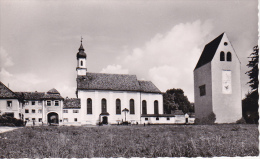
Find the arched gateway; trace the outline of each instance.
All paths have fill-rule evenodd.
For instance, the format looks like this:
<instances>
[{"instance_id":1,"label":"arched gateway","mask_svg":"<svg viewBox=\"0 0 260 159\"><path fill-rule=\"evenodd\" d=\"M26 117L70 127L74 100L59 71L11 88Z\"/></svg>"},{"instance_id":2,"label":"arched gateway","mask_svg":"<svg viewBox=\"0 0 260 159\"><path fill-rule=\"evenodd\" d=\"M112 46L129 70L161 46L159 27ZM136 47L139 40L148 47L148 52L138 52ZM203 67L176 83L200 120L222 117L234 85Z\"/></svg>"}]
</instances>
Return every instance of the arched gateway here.
<instances>
[{"instance_id":1,"label":"arched gateway","mask_svg":"<svg viewBox=\"0 0 260 159\"><path fill-rule=\"evenodd\" d=\"M59 124L59 117L57 113L53 112L52 112L47 115L48 119L48 123L51 124Z\"/></svg>"}]
</instances>

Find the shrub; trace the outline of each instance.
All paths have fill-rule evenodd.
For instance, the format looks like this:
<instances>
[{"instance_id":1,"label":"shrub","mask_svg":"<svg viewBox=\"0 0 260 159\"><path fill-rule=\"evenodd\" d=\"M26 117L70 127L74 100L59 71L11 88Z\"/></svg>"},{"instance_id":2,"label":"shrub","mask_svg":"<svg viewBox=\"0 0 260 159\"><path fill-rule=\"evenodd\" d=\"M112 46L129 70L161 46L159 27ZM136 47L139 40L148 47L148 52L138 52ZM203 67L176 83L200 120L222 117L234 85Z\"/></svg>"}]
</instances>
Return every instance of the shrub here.
<instances>
[{"instance_id":1,"label":"shrub","mask_svg":"<svg viewBox=\"0 0 260 159\"><path fill-rule=\"evenodd\" d=\"M211 113L206 117L200 118L202 119L196 118L195 120L195 124L214 124L215 123L216 117L214 113L213 112Z\"/></svg>"},{"instance_id":2,"label":"shrub","mask_svg":"<svg viewBox=\"0 0 260 159\"><path fill-rule=\"evenodd\" d=\"M25 126L25 124L23 120L14 118L15 117L6 116L2 115L4 116L0 116L0 125L3 126Z\"/></svg>"},{"instance_id":3,"label":"shrub","mask_svg":"<svg viewBox=\"0 0 260 159\"><path fill-rule=\"evenodd\" d=\"M235 124L246 124L246 122L244 118L243 117L235 122L237 123Z\"/></svg>"}]
</instances>

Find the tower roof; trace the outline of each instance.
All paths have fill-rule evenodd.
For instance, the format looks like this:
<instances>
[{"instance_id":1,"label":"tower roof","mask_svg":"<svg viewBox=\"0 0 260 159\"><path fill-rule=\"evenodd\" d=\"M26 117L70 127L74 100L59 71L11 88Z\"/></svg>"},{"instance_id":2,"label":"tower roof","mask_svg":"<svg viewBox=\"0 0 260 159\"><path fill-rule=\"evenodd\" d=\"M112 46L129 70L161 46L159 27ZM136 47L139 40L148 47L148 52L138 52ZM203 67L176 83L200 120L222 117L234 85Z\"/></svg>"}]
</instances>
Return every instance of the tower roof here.
<instances>
[{"instance_id":1,"label":"tower roof","mask_svg":"<svg viewBox=\"0 0 260 159\"><path fill-rule=\"evenodd\" d=\"M216 38L210 42L205 46L203 51L197 64L194 70L212 61L213 58L221 41L223 36L225 33L225 32L223 33Z\"/></svg>"},{"instance_id":2,"label":"tower roof","mask_svg":"<svg viewBox=\"0 0 260 159\"><path fill-rule=\"evenodd\" d=\"M48 94L61 94L54 88L53 88L46 93Z\"/></svg>"},{"instance_id":3,"label":"tower roof","mask_svg":"<svg viewBox=\"0 0 260 159\"><path fill-rule=\"evenodd\" d=\"M84 52L84 48L82 44L82 38L81 40L81 44L79 50L78 48L79 52L77 54L77 59L80 58L86 58L86 53Z\"/></svg>"}]
</instances>

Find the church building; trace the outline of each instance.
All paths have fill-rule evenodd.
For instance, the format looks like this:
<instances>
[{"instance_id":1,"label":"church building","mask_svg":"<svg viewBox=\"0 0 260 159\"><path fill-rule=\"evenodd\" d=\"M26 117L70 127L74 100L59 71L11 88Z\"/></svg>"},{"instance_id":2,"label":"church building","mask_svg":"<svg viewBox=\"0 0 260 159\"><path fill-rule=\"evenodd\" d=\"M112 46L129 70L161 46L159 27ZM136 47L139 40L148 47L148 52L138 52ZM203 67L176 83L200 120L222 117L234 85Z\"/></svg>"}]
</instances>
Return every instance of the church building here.
<instances>
[{"instance_id":1,"label":"church building","mask_svg":"<svg viewBox=\"0 0 260 159\"><path fill-rule=\"evenodd\" d=\"M233 47L226 34L227 33L223 33L206 45L194 70L194 83L195 105L195 117L201 119L207 117L212 113L214 113L216 117L215 123L233 123L242 118L241 92L240 71L240 62L236 53Z\"/></svg>"},{"instance_id":2,"label":"church building","mask_svg":"<svg viewBox=\"0 0 260 159\"><path fill-rule=\"evenodd\" d=\"M149 118L155 118L160 116L158 115L163 113L163 99L161 91L150 81L141 81L137 79L136 75L120 74L93 73L87 72L86 63L87 56L85 52L81 40L81 44L77 56L77 85L76 96L80 99L81 107L80 120L82 124L92 124L94 125L100 122L104 124L117 124L125 120L129 121L134 124L141 123L142 114L145 115L144 122L149 120ZM122 112L124 109L130 112Z\"/></svg>"}]
</instances>

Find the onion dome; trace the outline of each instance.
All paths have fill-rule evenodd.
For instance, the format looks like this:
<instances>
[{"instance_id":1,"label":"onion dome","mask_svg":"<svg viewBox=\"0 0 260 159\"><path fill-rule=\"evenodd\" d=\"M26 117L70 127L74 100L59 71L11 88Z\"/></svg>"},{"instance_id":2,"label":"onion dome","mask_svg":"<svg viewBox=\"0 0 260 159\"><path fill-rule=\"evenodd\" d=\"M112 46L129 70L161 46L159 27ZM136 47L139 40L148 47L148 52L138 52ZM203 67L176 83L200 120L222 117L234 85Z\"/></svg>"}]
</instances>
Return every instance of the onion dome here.
<instances>
[{"instance_id":1,"label":"onion dome","mask_svg":"<svg viewBox=\"0 0 260 159\"><path fill-rule=\"evenodd\" d=\"M80 58L86 58L87 55L86 54L84 51L84 49L82 43L82 38L81 40L81 44L79 50L79 52L77 54L77 59Z\"/></svg>"}]
</instances>

